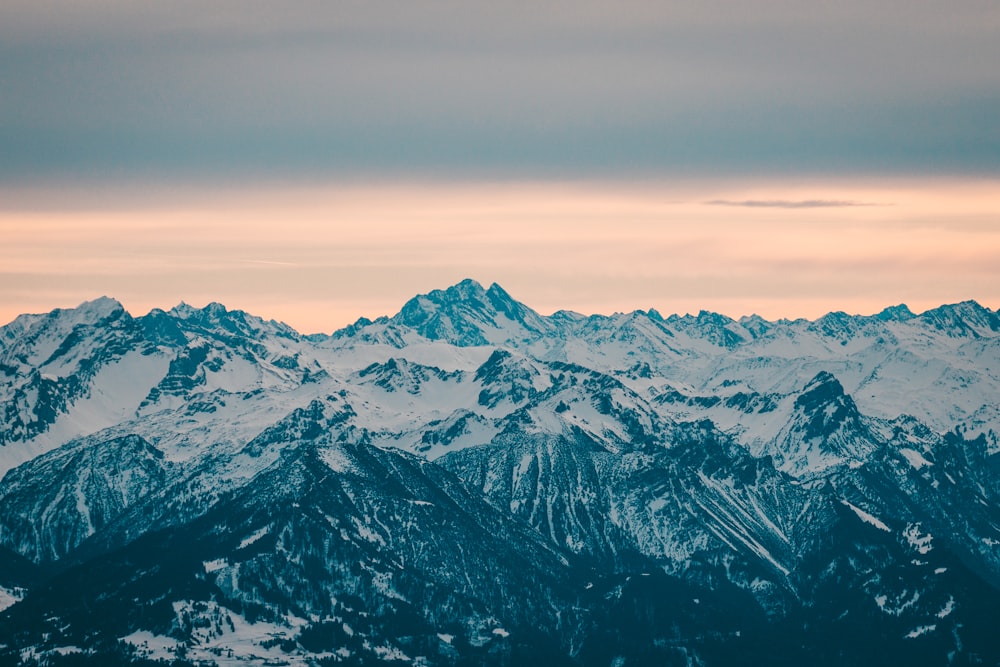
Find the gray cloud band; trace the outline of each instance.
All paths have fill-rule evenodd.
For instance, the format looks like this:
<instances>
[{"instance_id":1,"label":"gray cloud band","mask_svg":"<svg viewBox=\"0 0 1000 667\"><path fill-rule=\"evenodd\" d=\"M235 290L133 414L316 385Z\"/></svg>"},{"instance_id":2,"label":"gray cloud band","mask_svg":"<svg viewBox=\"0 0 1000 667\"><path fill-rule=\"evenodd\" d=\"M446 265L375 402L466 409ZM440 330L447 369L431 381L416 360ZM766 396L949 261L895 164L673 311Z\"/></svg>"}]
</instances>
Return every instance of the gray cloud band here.
<instances>
[{"instance_id":1,"label":"gray cloud band","mask_svg":"<svg viewBox=\"0 0 1000 667\"><path fill-rule=\"evenodd\" d=\"M707 205L758 208L775 208L798 209L856 207L883 206L886 204L881 204L865 202L838 200L747 200L738 201L718 199L705 202Z\"/></svg>"},{"instance_id":2,"label":"gray cloud band","mask_svg":"<svg viewBox=\"0 0 1000 667\"><path fill-rule=\"evenodd\" d=\"M268 2L152 2L48 3L6 0L0 15L0 179L52 175L184 175L358 173L413 173L613 176L638 172L699 173L1000 172L1000 40L996 40L997 13L992 3L908 3L904 12L895 0L847 0L830 7L780 0L765 3L597 1L535 5L446 1L385 6L379 3Z\"/></svg>"}]
</instances>

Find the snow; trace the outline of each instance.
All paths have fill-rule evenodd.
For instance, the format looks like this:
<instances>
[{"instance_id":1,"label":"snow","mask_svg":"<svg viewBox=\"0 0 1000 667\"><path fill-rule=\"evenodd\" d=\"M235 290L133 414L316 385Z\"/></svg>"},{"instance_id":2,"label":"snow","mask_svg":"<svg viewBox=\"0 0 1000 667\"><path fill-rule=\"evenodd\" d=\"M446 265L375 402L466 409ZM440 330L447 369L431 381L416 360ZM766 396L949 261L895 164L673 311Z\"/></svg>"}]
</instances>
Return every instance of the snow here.
<instances>
[{"instance_id":1,"label":"snow","mask_svg":"<svg viewBox=\"0 0 1000 667\"><path fill-rule=\"evenodd\" d=\"M226 568L229 564L227 558L221 558L208 561L202 562L206 574L210 574Z\"/></svg>"},{"instance_id":2,"label":"snow","mask_svg":"<svg viewBox=\"0 0 1000 667\"><path fill-rule=\"evenodd\" d=\"M170 360L163 354L144 355L137 351L126 353L120 360L103 366L91 380L89 394L72 404L68 412L60 414L50 428L33 439L16 447L0 447L0 478L8 470L26 461L46 453L75 438L91 434L134 417L141 403L152 387L156 385L166 372Z\"/></svg>"},{"instance_id":3,"label":"snow","mask_svg":"<svg viewBox=\"0 0 1000 667\"><path fill-rule=\"evenodd\" d=\"M901 448L899 451L902 456L909 462L912 467L918 470L925 467L934 465L918 452L912 449L906 448Z\"/></svg>"},{"instance_id":4,"label":"snow","mask_svg":"<svg viewBox=\"0 0 1000 667\"><path fill-rule=\"evenodd\" d=\"M916 638L924 634L932 632L936 629L936 625L934 624L929 625L919 626L910 632L905 635L905 638L912 639Z\"/></svg>"},{"instance_id":5,"label":"snow","mask_svg":"<svg viewBox=\"0 0 1000 667\"><path fill-rule=\"evenodd\" d=\"M714 489L730 501L726 506L713 504L710 508L709 503L695 497L696 504L714 519L714 523L708 524L707 528L734 550L739 551L726 535L733 537L761 558L769 563L786 576L790 575L790 570L776 559L767 548L759 542L747 527L760 521L742 510L741 504L733 501L727 489L720 483L705 475L702 471L698 471L698 476L702 483Z\"/></svg>"},{"instance_id":6,"label":"snow","mask_svg":"<svg viewBox=\"0 0 1000 667\"><path fill-rule=\"evenodd\" d=\"M848 501L842 499L840 502L854 511L857 516L864 522L874 526L877 528L886 532L891 532L890 528L883 522L869 513L859 508Z\"/></svg>"},{"instance_id":7,"label":"snow","mask_svg":"<svg viewBox=\"0 0 1000 667\"><path fill-rule=\"evenodd\" d=\"M182 643L171 637L158 635L146 630L141 630L124 637L120 640L140 649L140 654L155 658L168 659L175 656Z\"/></svg>"},{"instance_id":8,"label":"snow","mask_svg":"<svg viewBox=\"0 0 1000 667\"><path fill-rule=\"evenodd\" d=\"M932 542L933 538L930 533L922 534L920 528L920 524L908 524L903 536L907 539L908 544L920 554L927 554L933 549Z\"/></svg>"},{"instance_id":9,"label":"snow","mask_svg":"<svg viewBox=\"0 0 1000 667\"><path fill-rule=\"evenodd\" d=\"M368 542L382 546L386 546L386 541L381 534L373 530L356 516L350 516L351 520L354 525L357 535L362 539Z\"/></svg>"},{"instance_id":10,"label":"snow","mask_svg":"<svg viewBox=\"0 0 1000 667\"><path fill-rule=\"evenodd\" d=\"M526 475L530 469L534 456L530 453L524 453L522 456L514 472L513 481L515 488L518 484L520 479Z\"/></svg>"},{"instance_id":11,"label":"snow","mask_svg":"<svg viewBox=\"0 0 1000 667\"><path fill-rule=\"evenodd\" d=\"M376 646L371 649L383 660L390 661L412 662L411 658L398 648L393 646Z\"/></svg>"},{"instance_id":12,"label":"snow","mask_svg":"<svg viewBox=\"0 0 1000 667\"><path fill-rule=\"evenodd\" d=\"M25 590L16 588L10 589L0 586L0 611L4 610L20 601L24 596Z\"/></svg>"},{"instance_id":13,"label":"snow","mask_svg":"<svg viewBox=\"0 0 1000 667\"><path fill-rule=\"evenodd\" d=\"M74 490L76 509L82 521L86 535L93 535L94 529L90 514L90 510L83 485L87 482L87 477L90 471L88 473L81 476Z\"/></svg>"},{"instance_id":14,"label":"snow","mask_svg":"<svg viewBox=\"0 0 1000 667\"><path fill-rule=\"evenodd\" d=\"M353 471L355 467L352 461L343 449L337 446L332 446L321 450L321 458L328 467L335 472L340 473L347 473Z\"/></svg>"},{"instance_id":15,"label":"snow","mask_svg":"<svg viewBox=\"0 0 1000 667\"><path fill-rule=\"evenodd\" d=\"M954 597L950 597L948 601L944 606L937 614L938 618L944 618L950 615L956 606Z\"/></svg>"},{"instance_id":16,"label":"snow","mask_svg":"<svg viewBox=\"0 0 1000 667\"><path fill-rule=\"evenodd\" d=\"M250 535L246 537L240 542L239 549L243 549L253 544L269 533L270 529L269 525L255 531Z\"/></svg>"},{"instance_id":17,"label":"snow","mask_svg":"<svg viewBox=\"0 0 1000 667\"><path fill-rule=\"evenodd\" d=\"M169 636L157 635L148 631L139 631L120 638L136 648L138 655L154 659L171 661L181 656L179 652L186 650L185 659L192 662L204 661L221 665L246 665L258 667L280 664L292 667L306 667L315 662L316 655L308 656L296 652L287 653L278 646L264 647L263 643L273 639L292 638L307 621L293 616L286 616L281 623L261 622L249 622L237 612L212 602L176 601L173 605L179 627L190 633L190 642L182 642ZM182 618L191 619L189 625Z\"/></svg>"},{"instance_id":18,"label":"snow","mask_svg":"<svg viewBox=\"0 0 1000 667\"><path fill-rule=\"evenodd\" d=\"M890 615L898 617L905 611L915 606L919 600L921 596L919 591L915 591L907 598L908 590L903 590L900 594L895 596L891 601L888 595L882 594L874 597L875 602L882 612Z\"/></svg>"}]
</instances>

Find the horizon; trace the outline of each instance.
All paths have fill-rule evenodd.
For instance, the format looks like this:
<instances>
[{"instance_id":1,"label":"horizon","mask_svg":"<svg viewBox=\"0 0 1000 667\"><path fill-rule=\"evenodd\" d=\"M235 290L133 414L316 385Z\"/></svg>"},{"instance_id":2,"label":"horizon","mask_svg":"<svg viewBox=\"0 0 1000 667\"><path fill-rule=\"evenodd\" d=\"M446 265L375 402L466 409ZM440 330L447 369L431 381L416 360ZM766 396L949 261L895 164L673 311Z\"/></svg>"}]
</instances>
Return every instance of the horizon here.
<instances>
[{"instance_id":1,"label":"horizon","mask_svg":"<svg viewBox=\"0 0 1000 667\"><path fill-rule=\"evenodd\" d=\"M465 278L452 284L412 295L393 310L374 315L361 315L351 321L329 329L317 330L304 330L287 321L218 301L206 301L202 306L182 301L170 306L155 306L147 310L137 312L112 295L99 295L72 306L55 306L43 311L18 313L11 318L4 320L0 317L0 327L8 326L20 315L44 316L55 311L71 311L102 300L109 300L119 304L132 318L146 317L154 311L169 313L184 306L200 311L214 305L222 306L227 312L241 312L265 321L289 326L301 335L323 334L330 335L365 320L376 322L381 319L395 317L409 300L426 296L434 292L444 292L459 285L470 281L487 291L495 285L505 292L515 301L544 317L549 318L560 312L567 312L587 317L610 317L655 311L664 319L697 317L703 313L722 315L737 323L757 316L771 323L792 323L801 321L814 322L832 314L845 314L851 317L872 317L892 309L907 308L916 318L937 309L969 303L973 303L992 312L1000 312L1000 308L994 308L973 298L939 304L926 308L915 309L902 302L888 305L869 313L852 312L841 310L829 310L816 317L765 317L755 312L736 315L705 309L693 312L667 312L655 306L609 312L582 312L567 308L561 308L550 311L540 311L507 290L497 282L493 281L488 285L472 278Z\"/></svg>"}]
</instances>

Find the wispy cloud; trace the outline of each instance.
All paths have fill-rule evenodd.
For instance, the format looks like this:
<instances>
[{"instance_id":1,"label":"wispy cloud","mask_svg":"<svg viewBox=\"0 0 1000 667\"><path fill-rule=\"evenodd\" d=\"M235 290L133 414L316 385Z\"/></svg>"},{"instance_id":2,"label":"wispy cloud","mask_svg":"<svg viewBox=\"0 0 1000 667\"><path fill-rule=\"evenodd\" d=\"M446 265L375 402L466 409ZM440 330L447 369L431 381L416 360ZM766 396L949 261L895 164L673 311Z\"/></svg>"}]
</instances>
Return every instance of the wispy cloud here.
<instances>
[{"instance_id":1,"label":"wispy cloud","mask_svg":"<svg viewBox=\"0 0 1000 667\"><path fill-rule=\"evenodd\" d=\"M820 199L800 200L731 200L717 199L705 202L707 205L755 208L774 208L797 209L854 207L882 206L886 204L846 200L824 200Z\"/></svg>"}]
</instances>

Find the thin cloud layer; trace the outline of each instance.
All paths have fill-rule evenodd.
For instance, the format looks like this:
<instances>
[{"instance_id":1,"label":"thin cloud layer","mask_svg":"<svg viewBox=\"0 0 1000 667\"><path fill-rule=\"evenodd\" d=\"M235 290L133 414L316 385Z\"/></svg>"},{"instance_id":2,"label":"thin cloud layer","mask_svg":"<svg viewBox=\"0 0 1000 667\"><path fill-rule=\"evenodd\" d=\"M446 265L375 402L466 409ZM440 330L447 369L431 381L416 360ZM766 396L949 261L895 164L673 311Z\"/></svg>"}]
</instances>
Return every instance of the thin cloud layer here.
<instances>
[{"instance_id":1,"label":"thin cloud layer","mask_svg":"<svg viewBox=\"0 0 1000 667\"><path fill-rule=\"evenodd\" d=\"M718 199L706 202L706 204L716 206L725 206L755 208L774 208L797 209L822 208L843 208L858 207L879 206L884 204L843 200L824 200L820 199L798 200L744 200L738 201Z\"/></svg>"}]
</instances>

